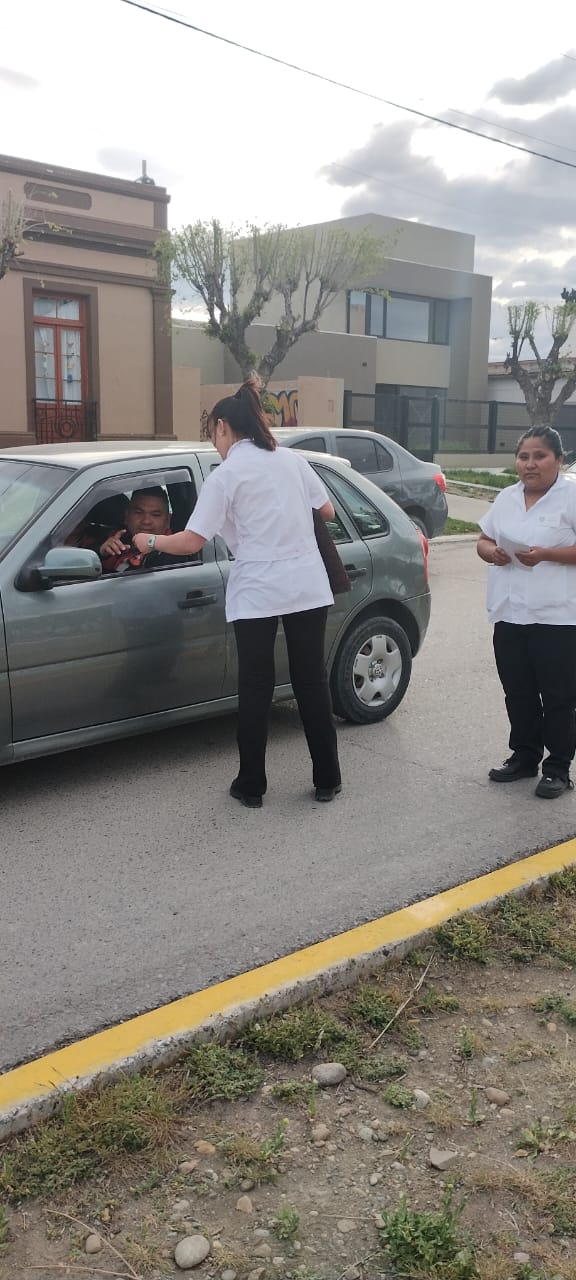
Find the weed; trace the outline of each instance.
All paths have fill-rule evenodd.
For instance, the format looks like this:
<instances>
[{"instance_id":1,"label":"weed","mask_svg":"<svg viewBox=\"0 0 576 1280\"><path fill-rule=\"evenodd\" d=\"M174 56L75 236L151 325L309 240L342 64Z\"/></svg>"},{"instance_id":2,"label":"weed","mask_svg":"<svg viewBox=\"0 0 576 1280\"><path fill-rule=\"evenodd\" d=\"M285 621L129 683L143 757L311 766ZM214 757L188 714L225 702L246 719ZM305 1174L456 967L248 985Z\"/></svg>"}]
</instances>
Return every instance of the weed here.
<instances>
[{"instance_id":1,"label":"weed","mask_svg":"<svg viewBox=\"0 0 576 1280\"><path fill-rule=\"evenodd\" d=\"M458 998L453 995L441 992L433 986L430 986L423 994L418 997L417 1007L419 1012L425 1015L433 1015L440 1012L455 1012L461 1007Z\"/></svg>"},{"instance_id":2,"label":"weed","mask_svg":"<svg viewBox=\"0 0 576 1280\"><path fill-rule=\"evenodd\" d=\"M278 1239L284 1241L291 1240L297 1233L299 1227L300 1219L298 1211L295 1207L287 1205L282 1205L275 1219L274 1226L274 1231Z\"/></svg>"},{"instance_id":3,"label":"weed","mask_svg":"<svg viewBox=\"0 0 576 1280\"><path fill-rule=\"evenodd\" d=\"M271 1137L260 1142L243 1133L229 1135L221 1144L221 1148L239 1179L249 1179L258 1185L275 1179L277 1173L276 1161L284 1147L287 1121L280 1121Z\"/></svg>"},{"instance_id":4,"label":"weed","mask_svg":"<svg viewBox=\"0 0 576 1280\"><path fill-rule=\"evenodd\" d=\"M555 1049L552 1045L543 1047L529 1041L518 1039L513 1042L506 1051L505 1056L507 1062L511 1065L517 1065L523 1062L530 1061L546 1056L552 1057L555 1053Z\"/></svg>"},{"instance_id":5,"label":"weed","mask_svg":"<svg viewBox=\"0 0 576 1280\"><path fill-rule=\"evenodd\" d=\"M46 1196L81 1182L112 1166L120 1157L161 1149L165 1146L174 1122L176 1099L168 1084L156 1075L124 1077L112 1085L101 1085L83 1095L69 1094L64 1098L61 1115L45 1122L33 1132L14 1140L9 1146L0 1165L0 1187L11 1199L19 1200L28 1196Z\"/></svg>"},{"instance_id":6,"label":"weed","mask_svg":"<svg viewBox=\"0 0 576 1280\"><path fill-rule=\"evenodd\" d=\"M356 1073L363 1081L376 1083L404 1076L409 1068L405 1059L396 1056L376 1055L374 1057L362 1060L358 1064Z\"/></svg>"},{"instance_id":7,"label":"weed","mask_svg":"<svg viewBox=\"0 0 576 1280\"><path fill-rule=\"evenodd\" d=\"M215 1042L194 1046L185 1056L183 1064L188 1095L193 1102L204 1103L220 1100L233 1100L251 1095L257 1090L262 1081L263 1073L258 1064L244 1052Z\"/></svg>"},{"instance_id":8,"label":"weed","mask_svg":"<svg viewBox=\"0 0 576 1280\"><path fill-rule=\"evenodd\" d=\"M243 1034L241 1043L243 1047L273 1058L296 1061L308 1054L338 1050L338 1059L346 1065L355 1057L360 1048L360 1037L343 1023L315 1006L301 1006L276 1014L260 1022L253 1022Z\"/></svg>"},{"instance_id":9,"label":"weed","mask_svg":"<svg viewBox=\"0 0 576 1280\"><path fill-rule=\"evenodd\" d=\"M576 1003L570 1001L563 996L558 994L550 994L543 997L534 1003L533 1007L535 1011L544 1015L548 1015L553 1013L561 1016L569 1025L576 1026Z\"/></svg>"},{"instance_id":10,"label":"weed","mask_svg":"<svg viewBox=\"0 0 576 1280\"><path fill-rule=\"evenodd\" d=\"M576 896L576 866L566 867L560 872L555 873L550 877L544 890L545 896L556 900L559 897Z\"/></svg>"},{"instance_id":11,"label":"weed","mask_svg":"<svg viewBox=\"0 0 576 1280\"><path fill-rule=\"evenodd\" d=\"M2 1206L0 1204L0 1253L6 1248L8 1240L8 1233L9 1229L7 1216Z\"/></svg>"},{"instance_id":12,"label":"weed","mask_svg":"<svg viewBox=\"0 0 576 1280\"><path fill-rule=\"evenodd\" d=\"M476 471L468 469L446 469L445 474L447 479L453 479L464 483L481 485L499 489L507 487L517 482L517 476L515 470L513 474L504 474L487 471Z\"/></svg>"},{"instance_id":13,"label":"weed","mask_svg":"<svg viewBox=\"0 0 576 1280\"><path fill-rule=\"evenodd\" d=\"M393 1266L405 1277L425 1277L430 1280L474 1280L478 1275L478 1269L470 1246L461 1231L460 1222L463 1205L453 1206L453 1187L446 1190L440 1211L425 1212L410 1210L406 1197L402 1198L397 1209L383 1212L384 1225L380 1230L380 1238Z\"/></svg>"},{"instance_id":14,"label":"weed","mask_svg":"<svg viewBox=\"0 0 576 1280\"><path fill-rule=\"evenodd\" d=\"M486 964L489 958L488 951L489 930L486 921L477 914L469 914L458 917L454 920L447 923L435 931L436 942L444 953L458 960L467 961L480 964Z\"/></svg>"},{"instance_id":15,"label":"weed","mask_svg":"<svg viewBox=\"0 0 576 1280\"><path fill-rule=\"evenodd\" d=\"M525 1155L535 1158L540 1154L548 1154L563 1142L576 1140L576 1134L566 1127L544 1123L539 1117L528 1127L522 1129L516 1152L516 1156Z\"/></svg>"},{"instance_id":16,"label":"weed","mask_svg":"<svg viewBox=\"0 0 576 1280\"><path fill-rule=\"evenodd\" d=\"M416 1021L411 1019L394 1024L397 1031L398 1038L405 1049L410 1053L414 1053L423 1046L424 1039Z\"/></svg>"},{"instance_id":17,"label":"weed","mask_svg":"<svg viewBox=\"0 0 576 1280\"><path fill-rule=\"evenodd\" d=\"M426 1112L426 1116L430 1127L441 1131L448 1132L455 1128L456 1121L454 1104L446 1092L438 1089L433 1091L431 1098L431 1103Z\"/></svg>"},{"instance_id":18,"label":"weed","mask_svg":"<svg viewBox=\"0 0 576 1280\"><path fill-rule=\"evenodd\" d=\"M463 1025L460 1029L458 1047L458 1056L465 1060L470 1060L478 1053L480 1046L478 1037L467 1026Z\"/></svg>"},{"instance_id":19,"label":"weed","mask_svg":"<svg viewBox=\"0 0 576 1280\"><path fill-rule=\"evenodd\" d=\"M476 523L452 517L447 517L443 531L444 535L449 535L471 533L479 533L479 525Z\"/></svg>"},{"instance_id":20,"label":"weed","mask_svg":"<svg viewBox=\"0 0 576 1280\"><path fill-rule=\"evenodd\" d=\"M414 1102L414 1096L412 1090L406 1088L399 1084L392 1083L383 1092L383 1099L390 1105L398 1109L408 1109L412 1107Z\"/></svg>"},{"instance_id":21,"label":"weed","mask_svg":"<svg viewBox=\"0 0 576 1280\"><path fill-rule=\"evenodd\" d=\"M275 1099L305 1108L308 1112L309 1116L313 1117L316 1113L316 1098L318 1087L315 1081L286 1080L275 1084L272 1088L272 1095Z\"/></svg>"},{"instance_id":22,"label":"weed","mask_svg":"<svg viewBox=\"0 0 576 1280\"><path fill-rule=\"evenodd\" d=\"M467 1124L473 1126L482 1124L484 1120L484 1116L481 1115L479 1111L478 1092L477 1088L472 1089L470 1104L467 1119Z\"/></svg>"},{"instance_id":23,"label":"weed","mask_svg":"<svg viewBox=\"0 0 576 1280\"><path fill-rule=\"evenodd\" d=\"M392 1020L401 1001L401 996L397 997L389 991L383 990L373 984L361 984L358 988L356 993L349 1003L349 1010L352 1016L374 1028L378 1029L387 1026Z\"/></svg>"}]
</instances>

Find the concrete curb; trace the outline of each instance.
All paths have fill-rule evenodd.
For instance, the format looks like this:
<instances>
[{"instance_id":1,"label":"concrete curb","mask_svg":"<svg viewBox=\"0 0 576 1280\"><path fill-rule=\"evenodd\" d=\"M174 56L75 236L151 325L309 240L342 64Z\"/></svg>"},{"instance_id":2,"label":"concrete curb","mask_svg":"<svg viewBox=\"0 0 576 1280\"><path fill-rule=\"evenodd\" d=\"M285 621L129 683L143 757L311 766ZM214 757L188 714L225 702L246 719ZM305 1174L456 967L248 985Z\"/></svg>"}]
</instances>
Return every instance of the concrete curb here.
<instances>
[{"instance_id":1,"label":"concrete curb","mask_svg":"<svg viewBox=\"0 0 576 1280\"><path fill-rule=\"evenodd\" d=\"M471 543L476 543L480 532L480 529L478 533L474 533L447 535L441 535L430 540L428 545L431 550L435 545Z\"/></svg>"},{"instance_id":2,"label":"concrete curb","mask_svg":"<svg viewBox=\"0 0 576 1280\"><path fill-rule=\"evenodd\" d=\"M0 1078L0 1140L19 1133L58 1110L66 1093L84 1090L96 1081L104 1081L148 1067L173 1062L190 1044L210 1038L229 1039L251 1019L352 984L359 977L379 967L389 956L400 955L424 941L430 932L457 914L487 906L510 893L521 891L576 862L575 838L383 917L122 1023L9 1071Z\"/></svg>"}]
</instances>

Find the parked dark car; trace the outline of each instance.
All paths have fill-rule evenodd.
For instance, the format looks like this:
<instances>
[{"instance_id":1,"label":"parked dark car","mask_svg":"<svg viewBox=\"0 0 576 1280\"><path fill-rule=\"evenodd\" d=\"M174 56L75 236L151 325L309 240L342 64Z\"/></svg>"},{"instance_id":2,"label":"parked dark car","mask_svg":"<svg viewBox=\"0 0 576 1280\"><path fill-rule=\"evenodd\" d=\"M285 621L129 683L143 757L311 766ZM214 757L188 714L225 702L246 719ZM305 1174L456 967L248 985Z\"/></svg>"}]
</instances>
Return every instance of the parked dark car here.
<instances>
[{"instance_id":1,"label":"parked dark car","mask_svg":"<svg viewBox=\"0 0 576 1280\"><path fill-rule=\"evenodd\" d=\"M346 459L354 470L367 477L394 500L409 516L429 539L442 533L448 513L445 476L438 465L420 460L394 441L373 431L345 429L316 429L298 428L279 428L274 434L281 445L326 453Z\"/></svg>"},{"instance_id":2,"label":"parked dark car","mask_svg":"<svg viewBox=\"0 0 576 1280\"><path fill-rule=\"evenodd\" d=\"M220 537L206 544L200 555L124 574L103 573L98 553L86 545L92 527L102 539L102 519L119 519L133 490L162 485L169 499L173 532L185 527L204 479L220 459L210 443L99 443L0 450L0 764L148 731L233 710L236 704L237 672L233 627L225 621L224 597L231 556ZM329 490L337 513L330 526L353 584L350 593L339 595L329 613L326 654L336 712L343 718L360 723L382 720L398 706L408 687L412 662L426 634L430 610L425 542L407 518L382 492L336 459L311 458ZM277 698L292 697L283 634L277 643Z\"/></svg>"}]
</instances>

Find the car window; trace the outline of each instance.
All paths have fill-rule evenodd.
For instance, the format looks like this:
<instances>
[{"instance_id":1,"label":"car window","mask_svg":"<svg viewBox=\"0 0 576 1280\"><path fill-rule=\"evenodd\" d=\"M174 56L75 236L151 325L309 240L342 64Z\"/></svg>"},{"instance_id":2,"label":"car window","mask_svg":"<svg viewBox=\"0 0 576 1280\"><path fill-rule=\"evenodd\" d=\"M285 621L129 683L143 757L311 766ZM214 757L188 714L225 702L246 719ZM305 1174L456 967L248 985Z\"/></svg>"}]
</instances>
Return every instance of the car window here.
<instances>
[{"instance_id":1,"label":"car window","mask_svg":"<svg viewBox=\"0 0 576 1280\"><path fill-rule=\"evenodd\" d=\"M296 441L293 443L288 444L288 447L298 449L325 453L328 451L324 438L320 436L316 436Z\"/></svg>"},{"instance_id":2,"label":"car window","mask_svg":"<svg viewBox=\"0 0 576 1280\"><path fill-rule=\"evenodd\" d=\"M334 519L326 522L328 528L335 543L348 543L352 541L349 534L337 513L336 512Z\"/></svg>"},{"instance_id":3,"label":"car window","mask_svg":"<svg viewBox=\"0 0 576 1280\"><path fill-rule=\"evenodd\" d=\"M353 468L363 474L370 474L379 470L379 460L374 441L357 436L348 438L339 436L337 440L337 450L339 455L348 460Z\"/></svg>"},{"instance_id":4,"label":"car window","mask_svg":"<svg viewBox=\"0 0 576 1280\"><path fill-rule=\"evenodd\" d=\"M389 533L389 524L385 516L362 494L351 484L336 472L321 468L322 478L326 485L344 505L362 537L365 538L384 535Z\"/></svg>"},{"instance_id":5,"label":"car window","mask_svg":"<svg viewBox=\"0 0 576 1280\"><path fill-rule=\"evenodd\" d=\"M380 471L385 471L393 469L394 465L394 459L391 453L383 445L378 442L374 442L375 444L377 459L377 469Z\"/></svg>"},{"instance_id":6,"label":"car window","mask_svg":"<svg viewBox=\"0 0 576 1280\"><path fill-rule=\"evenodd\" d=\"M167 517L170 531L174 533L184 529L196 502L196 487L189 470L181 468L168 471L149 472L110 478L95 485L53 530L49 540L49 546L77 546L99 551L104 542L112 535L126 528L129 504L134 495L141 494L146 498L146 491L155 490L157 495L163 495L168 505ZM152 552L153 558L146 567L146 572L157 572L172 568L186 560L198 561L202 558L200 553L192 557L170 557ZM130 546L130 537L128 532L125 537L126 546Z\"/></svg>"},{"instance_id":7,"label":"car window","mask_svg":"<svg viewBox=\"0 0 576 1280\"><path fill-rule=\"evenodd\" d=\"M0 462L0 555L24 529L33 518L37 516L50 499L66 484L72 473L69 469L8 459Z\"/></svg>"}]
</instances>

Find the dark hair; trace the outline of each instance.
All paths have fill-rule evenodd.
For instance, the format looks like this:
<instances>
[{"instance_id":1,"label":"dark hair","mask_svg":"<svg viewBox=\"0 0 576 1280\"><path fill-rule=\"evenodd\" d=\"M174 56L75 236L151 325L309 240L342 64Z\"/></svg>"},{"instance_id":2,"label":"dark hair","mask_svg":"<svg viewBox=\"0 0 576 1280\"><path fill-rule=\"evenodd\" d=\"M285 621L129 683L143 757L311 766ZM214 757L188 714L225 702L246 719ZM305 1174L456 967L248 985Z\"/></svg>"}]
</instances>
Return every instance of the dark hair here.
<instances>
[{"instance_id":1,"label":"dark hair","mask_svg":"<svg viewBox=\"0 0 576 1280\"><path fill-rule=\"evenodd\" d=\"M540 439L547 448L554 453L555 457L559 459L563 457L564 452L561 438L558 432L552 427L542 425L540 426L534 426L525 431L518 441L516 447L515 456L517 456L524 442L528 439Z\"/></svg>"},{"instance_id":2,"label":"dark hair","mask_svg":"<svg viewBox=\"0 0 576 1280\"><path fill-rule=\"evenodd\" d=\"M151 486L151 487L133 491L130 501L130 506L135 499L148 497L161 499L168 513L169 509L169 502L168 497L164 489L160 486Z\"/></svg>"},{"instance_id":3,"label":"dark hair","mask_svg":"<svg viewBox=\"0 0 576 1280\"><path fill-rule=\"evenodd\" d=\"M233 434L241 439L250 439L257 447L270 451L275 450L277 446L269 425L258 390L253 381L249 380L243 383L235 395L223 398L214 406L208 418L208 430L213 429L219 419L228 423Z\"/></svg>"}]
</instances>

